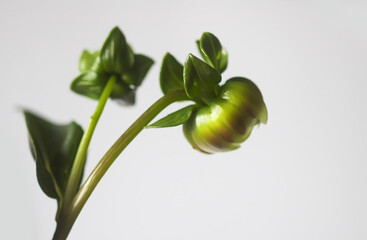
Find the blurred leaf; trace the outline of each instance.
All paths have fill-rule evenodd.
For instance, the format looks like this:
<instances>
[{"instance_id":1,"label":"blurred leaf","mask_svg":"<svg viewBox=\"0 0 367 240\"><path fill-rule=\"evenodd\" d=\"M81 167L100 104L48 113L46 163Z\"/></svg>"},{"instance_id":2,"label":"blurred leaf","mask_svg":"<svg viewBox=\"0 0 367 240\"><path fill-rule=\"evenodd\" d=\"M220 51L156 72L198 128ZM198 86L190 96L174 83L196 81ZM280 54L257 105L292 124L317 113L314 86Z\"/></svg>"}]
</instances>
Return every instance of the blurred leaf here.
<instances>
[{"instance_id":1,"label":"blurred leaf","mask_svg":"<svg viewBox=\"0 0 367 240\"><path fill-rule=\"evenodd\" d=\"M82 73L90 71L99 72L101 72L102 68L101 67L100 55L100 51L94 51L84 50L82 53L82 54L79 61L79 71Z\"/></svg>"},{"instance_id":2,"label":"blurred leaf","mask_svg":"<svg viewBox=\"0 0 367 240\"><path fill-rule=\"evenodd\" d=\"M39 185L46 195L57 200L59 204L62 200L77 150L83 134L83 130L77 123L73 122L66 125L56 125L24 109L24 114L29 134L29 141L32 154L36 162L37 177ZM81 182L82 177L80 179Z\"/></svg>"},{"instance_id":3,"label":"blurred leaf","mask_svg":"<svg viewBox=\"0 0 367 240\"><path fill-rule=\"evenodd\" d=\"M94 72L85 72L87 73L83 73L73 80L71 87L72 91L76 92L77 93L88 97L97 100L99 99L101 95L108 80L108 75L104 74L98 74Z\"/></svg>"},{"instance_id":4,"label":"blurred leaf","mask_svg":"<svg viewBox=\"0 0 367 240\"><path fill-rule=\"evenodd\" d=\"M101 60L103 68L106 72L111 73L123 74L126 71L133 66L134 62L134 55L132 49L128 45L123 34L119 28L115 27L110 33L103 46L101 52Z\"/></svg>"},{"instance_id":5,"label":"blurred leaf","mask_svg":"<svg viewBox=\"0 0 367 240\"><path fill-rule=\"evenodd\" d=\"M135 59L134 64L131 69L130 69L125 73L123 75L123 81L129 85L140 86L146 75L149 70L153 64L154 62L152 59L146 56L140 54L136 54L135 53L134 58Z\"/></svg>"},{"instance_id":6,"label":"blurred leaf","mask_svg":"<svg viewBox=\"0 0 367 240\"><path fill-rule=\"evenodd\" d=\"M77 93L88 97L95 100L99 100L100 97L106 85L109 78L108 74L98 74L94 72L88 72L80 75L72 82L71 87L72 91ZM120 76L116 76L117 80L114 86L110 95L110 98L115 101L122 105L131 105L135 104L135 95L136 89L131 87L127 84L123 82Z\"/></svg>"},{"instance_id":7,"label":"blurred leaf","mask_svg":"<svg viewBox=\"0 0 367 240\"><path fill-rule=\"evenodd\" d=\"M220 42L216 36L211 33L207 32L204 32L200 40L197 42L200 53L205 61L207 63L215 69L219 71L219 72L223 72L226 68L228 63L228 55L226 51L222 46Z\"/></svg>"},{"instance_id":8,"label":"blurred leaf","mask_svg":"<svg viewBox=\"0 0 367 240\"><path fill-rule=\"evenodd\" d=\"M188 106L183 108L175 112L170 114L165 117L146 127L147 128L159 128L172 127L177 126L183 124L187 121L188 121L191 116L192 113L195 108L195 105L190 105Z\"/></svg>"},{"instance_id":9,"label":"blurred leaf","mask_svg":"<svg viewBox=\"0 0 367 240\"><path fill-rule=\"evenodd\" d=\"M135 96L136 88L131 88L129 85L122 81L123 80L119 77L118 77L110 96L110 98L117 102L121 105L123 105L127 106L135 104Z\"/></svg>"},{"instance_id":10,"label":"blurred leaf","mask_svg":"<svg viewBox=\"0 0 367 240\"><path fill-rule=\"evenodd\" d=\"M184 90L183 81L183 67L170 53L166 53L166 55L164 56L161 68L160 75L160 85L163 93L166 94L173 91L180 90Z\"/></svg>"},{"instance_id":11,"label":"blurred leaf","mask_svg":"<svg viewBox=\"0 0 367 240\"><path fill-rule=\"evenodd\" d=\"M190 53L184 65L184 85L186 93L191 99L200 103L204 103L209 104L216 95L219 88L219 82L221 81L221 77L220 73L198 58L191 54Z\"/></svg>"}]
</instances>

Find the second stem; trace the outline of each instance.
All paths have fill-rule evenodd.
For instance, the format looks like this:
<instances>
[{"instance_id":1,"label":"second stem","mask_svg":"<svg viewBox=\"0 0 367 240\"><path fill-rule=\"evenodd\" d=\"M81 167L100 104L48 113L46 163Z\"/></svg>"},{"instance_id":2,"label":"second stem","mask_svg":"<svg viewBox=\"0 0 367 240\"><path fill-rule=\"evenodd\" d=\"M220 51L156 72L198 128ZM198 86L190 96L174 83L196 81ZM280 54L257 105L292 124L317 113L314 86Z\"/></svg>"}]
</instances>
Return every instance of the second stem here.
<instances>
[{"instance_id":1,"label":"second stem","mask_svg":"<svg viewBox=\"0 0 367 240\"><path fill-rule=\"evenodd\" d=\"M69 206L73 199L78 189L80 184L81 178L85 163L87 151L93 134L100 117L102 113L106 103L109 97L116 82L116 76L111 76L108 81L100 97L98 104L94 113L91 118L90 122L83 136L78 149L70 175L67 186L62 203L61 208L60 214L63 215L69 210Z\"/></svg>"}]
</instances>

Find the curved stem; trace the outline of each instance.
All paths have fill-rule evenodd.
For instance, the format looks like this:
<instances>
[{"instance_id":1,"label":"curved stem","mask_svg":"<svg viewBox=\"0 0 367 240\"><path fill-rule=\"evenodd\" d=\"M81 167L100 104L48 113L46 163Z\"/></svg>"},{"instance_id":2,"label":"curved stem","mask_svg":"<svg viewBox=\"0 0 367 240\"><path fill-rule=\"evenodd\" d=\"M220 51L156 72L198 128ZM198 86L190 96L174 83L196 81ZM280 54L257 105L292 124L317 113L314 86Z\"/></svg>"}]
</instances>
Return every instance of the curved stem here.
<instances>
[{"instance_id":1,"label":"curved stem","mask_svg":"<svg viewBox=\"0 0 367 240\"><path fill-rule=\"evenodd\" d=\"M103 176L107 171L114 161L127 146L142 130L148 123L170 104L177 101L188 100L186 94L183 90L172 92L167 94L158 100L139 117L120 137L105 154L79 190L70 206L70 210L58 223L53 240L64 240L68 235L75 221L87 200Z\"/></svg>"},{"instance_id":2,"label":"curved stem","mask_svg":"<svg viewBox=\"0 0 367 240\"><path fill-rule=\"evenodd\" d=\"M84 133L78 148L75 159L73 164L65 193L61 205L60 214L63 215L69 208L69 206L73 199L79 187L82 173L84 168L86 157L87 150L89 146L91 139L97 124L102 113L105 105L111 93L116 81L116 76L111 76L108 81L102 93L95 111L91 118L89 125ZM58 213L56 218L58 219Z\"/></svg>"}]
</instances>

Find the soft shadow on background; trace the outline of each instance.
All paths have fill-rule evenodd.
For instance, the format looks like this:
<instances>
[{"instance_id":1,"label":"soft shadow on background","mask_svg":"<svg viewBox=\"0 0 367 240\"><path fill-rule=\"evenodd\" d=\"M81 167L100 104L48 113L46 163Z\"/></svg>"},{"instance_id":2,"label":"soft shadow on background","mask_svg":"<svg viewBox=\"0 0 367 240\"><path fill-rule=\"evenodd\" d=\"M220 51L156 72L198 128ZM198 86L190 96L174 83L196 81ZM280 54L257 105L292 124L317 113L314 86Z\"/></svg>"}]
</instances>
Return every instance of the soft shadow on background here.
<instances>
[{"instance_id":1,"label":"soft shadow on background","mask_svg":"<svg viewBox=\"0 0 367 240\"><path fill-rule=\"evenodd\" d=\"M69 84L78 73L77 68L79 55L84 48L99 49L109 32L116 24L120 27L135 50L151 56L157 61L138 93L137 106L123 108L112 102L108 103L91 144L86 172L89 172L112 143L151 103L161 96L158 82L159 70L163 55L169 51L183 62L189 52L197 54L195 42L204 31L212 31L229 51L229 66L224 79L234 76L245 76L251 79L260 87L269 111L269 124L256 129L240 149L233 152L207 156L193 150L184 138L181 128L144 130L118 159L94 192L73 228L69 239L88 239L165 240L239 239L320 240L367 239L366 145L367 141L367 97L366 93L367 59L367 5L365 1L153 1L0 1L0 82L1 127L0 142L2 157L1 164L0 239L50 239L54 229L55 201L47 198L38 187L34 163L28 148L27 134L23 118L17 107L27 107L54 121L62 123L74 119L85 127L97 102L76 95L69 90ZM166 111L178 109L179 105L173 105Z\"/></svg>"}]
</instances>

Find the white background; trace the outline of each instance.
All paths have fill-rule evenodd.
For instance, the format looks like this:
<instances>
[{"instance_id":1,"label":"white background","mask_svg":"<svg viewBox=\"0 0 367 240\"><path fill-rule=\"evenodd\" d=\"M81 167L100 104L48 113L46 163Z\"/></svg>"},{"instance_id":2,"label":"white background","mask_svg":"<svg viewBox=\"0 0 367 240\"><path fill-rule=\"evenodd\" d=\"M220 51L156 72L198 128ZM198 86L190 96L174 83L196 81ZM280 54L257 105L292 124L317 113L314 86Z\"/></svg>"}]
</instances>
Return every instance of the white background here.
<instances>
[{"instance_id":1,"label":"white background","mask_svg":"<svg viewBox=\"0 0 367 240\"><path fill-rule=\"evenodd\" d=\"M269 111L269 123L255 130L243 147L233 152L211 155L204 155L191 149L179 128L144 130L118 159L95 190L74 226L69 239L180 240L304 239L335 240L349 239L360 240L367 239L367 149L367 83L367 1L293 1L289 0L267 1L85 1L0 1L0 91L1 119L0 146L1 152L0 239L50 239L54 229L55 201L46 197L38 186L35 173L35 165L28 148L27 134L23 118L17 107L27 107L60 124L74 119L85 128L97 102L73 94L68 88L72 79L78 75L77 67L79 55L84 48L99 49L113 26L119 26L136 51L150 56L157 61L138 93L136 107L123 108L112 102L108 103L91 143L86 171L88 173L118 136L153 102L161 96L158 81L161 59L167 50L183 62L190 51L197 55L195 41L205 31L213 32L229 51L229 66L223 78L241 75L250 78L260 87ZM179 105L173 105L162 114L178 109Z\"/></svg>"}]
</instances>

